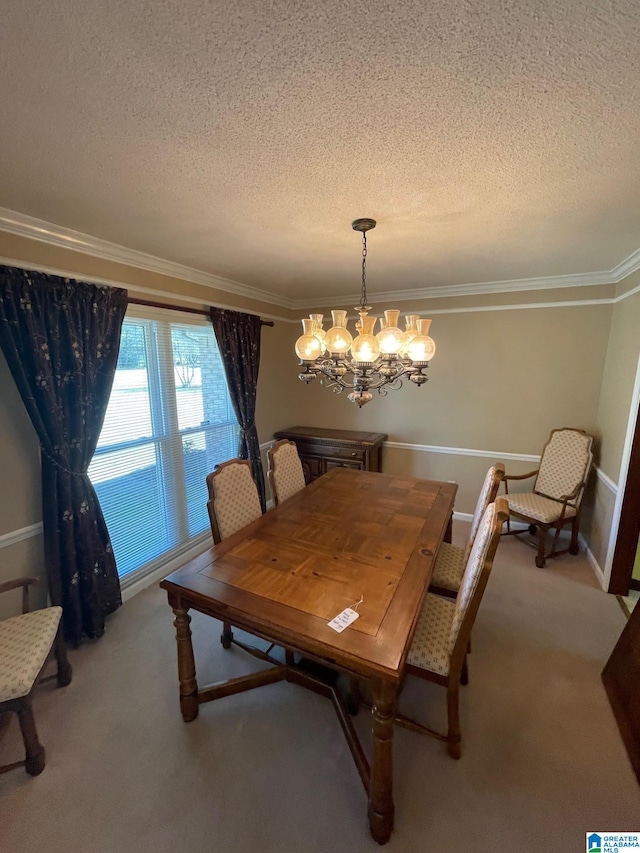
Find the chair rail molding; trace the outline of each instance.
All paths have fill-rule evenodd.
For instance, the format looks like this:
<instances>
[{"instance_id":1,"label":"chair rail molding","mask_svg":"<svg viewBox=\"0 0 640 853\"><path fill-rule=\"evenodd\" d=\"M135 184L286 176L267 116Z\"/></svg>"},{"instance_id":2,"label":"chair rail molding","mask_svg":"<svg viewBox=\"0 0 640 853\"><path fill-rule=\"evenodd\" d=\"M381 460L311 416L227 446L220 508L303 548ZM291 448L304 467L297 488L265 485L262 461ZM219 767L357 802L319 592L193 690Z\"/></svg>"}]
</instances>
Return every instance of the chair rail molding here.
<instances>
[{"instance_id":1,"label":"chair rail molding","mask_svg":"<svg viewBox=\"0 0 640 853\"><path fill-rule=\"evenodd\" d=\"M9 547L20 542L38 535L43 532L43 527L42 522L38 522L4 534L0 534L0 549Z\"/></svg>"},{"instance_id":2,"label":"chair rail molding","mask_svg":"<svg viewBox=\"0 0 640 853\"><path fill-rule=\"evenodd\" d=\"M412 450L422 452L438 453L454 455L471 456L503 460L524 461L536 464L540 462L540 455L509 452L503 452L479 449L417 444L393 441L386 441L382 446L397 449ZM618 486L609 476L595 465L594 471L599 480L611 490L613 494L617 494Z\"/></svg>"},{"instance_id":3,"label":"chair rail molding","mask_svg":"<svg viewBox=\"0 0 640 853\"><path fill-rule=\"evenodd\" d=\"M439 453L444 454L482 457L500 459L507 459L519 461L526 461L536 463L540 462L540 455L508 452L500 452L488 450L434 445L428 445L391 441L385 441L383 446L396 449L413 450L421 452Z\"/></svg>"}]
</instances>

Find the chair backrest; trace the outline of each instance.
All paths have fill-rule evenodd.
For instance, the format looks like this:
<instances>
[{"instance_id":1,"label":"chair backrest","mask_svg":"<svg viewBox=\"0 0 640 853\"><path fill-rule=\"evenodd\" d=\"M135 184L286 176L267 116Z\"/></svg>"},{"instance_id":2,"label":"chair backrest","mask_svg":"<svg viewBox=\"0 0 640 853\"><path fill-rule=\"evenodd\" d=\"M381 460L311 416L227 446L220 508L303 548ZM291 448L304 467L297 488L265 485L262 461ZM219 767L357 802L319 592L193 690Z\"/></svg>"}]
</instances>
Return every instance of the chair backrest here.
<instances>
[{"instance_id":1,"label":"chair backrest","mask_svg":"<svg viewBox=\"0 0 640 853\"><path fill-rule=\"evenodd\" d=\"M269 466L268 477L274 504L277 505L292 496L305 487L305 480L302 466L295 443L287 439L282 439L274 444L268 451L268 460Z\"/></svg>"},{"instance_id":2,"label":"chair backrest","mask_svg":"<svg viewBox=\"0 0 640 853\"><path fill-rule=\"evenodd\" d=\"M494 557L501 537L502 528L509 515L507 499L498 496L494 503L489 504L483 514L473 546L468 557L455 604L455 609L449 639L449 650L451 657L450 668L452 672L461 669L467 651L470 635L493 564Z\"/></svg>"},{"instance_id":3,"label":"chair backrest","mask_svg":"<svg viewBox=\"0 0 640 853\"><path fill-rule=\"evenodd\" d=\"M570 495L574 498L569 502L575 506L579 499L593 460L592 449L593 438L582 430L571 428L553 429L543 450L539 470L533 491L550 498L558 500Z\"/></svg>"},{"instance_id":4,"label":"chair backrest","mask_svg":"<svg viewBox=\"0 0 640 853\"><path fill-rule=\"evenodd\" d=\"M467 542L465 553L465 559L467 559L475 541L479 526L487 506L495 501L500 485L505 474L505 466L503 462L496 462L488 471L485 477L484 482L479 495L472 520L470 533Z\"/></svg>"},{"instance_id":5,"label":"chair backrest","mask_svg":"<svg viewBox=\"0 0 640 853\"><path fill-rule=\"evenodd\" d=\"M208 475L206 479L209 496L207 506L209 514L214 542L218 543L257 519L263 514L256 485L252 475L251 465L248 461L236 458L228 461L218 466L216 470Z\"/></svg>"}]
</instances>

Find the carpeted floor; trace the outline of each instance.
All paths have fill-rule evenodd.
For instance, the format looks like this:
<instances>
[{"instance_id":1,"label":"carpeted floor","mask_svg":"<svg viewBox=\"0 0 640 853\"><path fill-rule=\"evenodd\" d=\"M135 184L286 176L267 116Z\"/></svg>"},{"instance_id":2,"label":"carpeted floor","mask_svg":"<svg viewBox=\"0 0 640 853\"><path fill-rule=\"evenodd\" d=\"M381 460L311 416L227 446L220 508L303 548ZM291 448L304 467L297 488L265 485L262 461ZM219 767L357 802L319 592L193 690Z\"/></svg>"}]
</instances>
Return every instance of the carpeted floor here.
<instances>
[{"instance_id":1,"label":"carpeted floor","mask_svg":"<svg viewBox=\"0 0 640 853\"><path fill-rule=\"evenodd\" d=\"M35 711L41 739L47 749L47 766L41 776L31 779L20 769L0 777L0 849L5 853L99 853L185 851L215 853L344 853L379 849L368 833L365 795L329 702L296 686L280 683L202 706L198 720L184 725L179 712L172 615L160 590L154 586L135 597L110 619L107 635L71 654L75 680L63 691L44 684L36 696ZM396 827L387 850L444 853L493 853L583 851L586 830L640 830L640 795L598 675L626 621L617 600L600 591L584 557L564 556L536 570L533 551L508 537L502 543L474 631L469 683L462 695L463 758L452 762L440 741L396 728L394 744ZM239 650L224 651L218 642L219 624L194 613L194 641L200 684L262 665ZM402 693L400 708L434 724L445 725L444 690L412 679ZM14 720L0 745L0 762L19 758L22 747ZM368 730L366 708L356 720L363 735ZM466 533L464 524L455 531L457 540Z\"/></svg>"}]
</instances>

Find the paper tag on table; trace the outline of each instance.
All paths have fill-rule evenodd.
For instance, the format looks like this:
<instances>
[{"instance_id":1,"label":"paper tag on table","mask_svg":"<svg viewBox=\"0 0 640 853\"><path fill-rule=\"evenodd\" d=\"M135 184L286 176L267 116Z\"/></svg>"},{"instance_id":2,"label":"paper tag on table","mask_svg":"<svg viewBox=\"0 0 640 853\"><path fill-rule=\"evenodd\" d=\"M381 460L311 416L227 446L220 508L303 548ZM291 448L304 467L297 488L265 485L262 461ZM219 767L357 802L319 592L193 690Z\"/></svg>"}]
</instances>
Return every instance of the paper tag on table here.
<instances>
[{"instance_id":1,"label":"paper tag on table","mask_svg":"<svg viewBox=\"0 0 640 853\"><path fill-rule=\"evenodd\" d=\"M340 633L359 618L359 613L351 608L347 608L326 624L331 628L337 632Z\"/></svg>"}]
</instances>

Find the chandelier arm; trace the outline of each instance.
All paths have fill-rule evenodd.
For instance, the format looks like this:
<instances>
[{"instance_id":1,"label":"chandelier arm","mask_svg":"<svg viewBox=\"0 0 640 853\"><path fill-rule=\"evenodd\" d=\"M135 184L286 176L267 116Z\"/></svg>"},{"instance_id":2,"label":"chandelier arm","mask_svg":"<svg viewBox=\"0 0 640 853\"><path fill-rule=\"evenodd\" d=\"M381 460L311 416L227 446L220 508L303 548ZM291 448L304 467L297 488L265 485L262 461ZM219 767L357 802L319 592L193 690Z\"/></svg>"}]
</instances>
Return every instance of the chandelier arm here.
<instances>
[{"instance_id":1,"label":"chandelier arm","mask_svg":"<svg viewBox=\"0 0 640 853\"><path fill-rule=\"evenodd\" d=\"M403 382L400 377L396 377L393 381L388 383L385 385L378 388L378 393L382 396L386 396L389 391L393 391L398 390L403 387Z\"/></svg>"}]
</instances>

